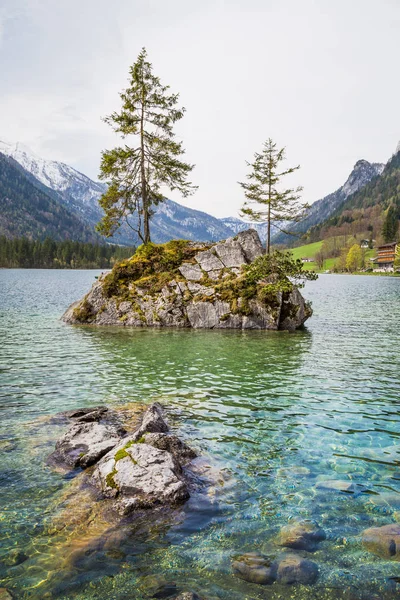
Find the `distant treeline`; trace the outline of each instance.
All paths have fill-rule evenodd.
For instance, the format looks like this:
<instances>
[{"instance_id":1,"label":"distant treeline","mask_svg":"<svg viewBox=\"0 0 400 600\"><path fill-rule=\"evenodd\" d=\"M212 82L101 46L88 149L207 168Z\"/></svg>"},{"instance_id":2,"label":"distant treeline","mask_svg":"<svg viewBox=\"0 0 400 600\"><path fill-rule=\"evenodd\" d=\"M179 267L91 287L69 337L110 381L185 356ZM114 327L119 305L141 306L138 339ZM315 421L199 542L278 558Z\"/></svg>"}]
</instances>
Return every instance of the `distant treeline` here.
<instances>
[{"instance_id":1,"label":"distant treeline","mask_svg":"<svg viewBox=\"0 0 400 600\"><path fill-rule=\"evenodd\" d=\"M9 239L4 236L0 236L0 268L70 268L74 269L85 268L96 268L103 269L111 267L117 261L132 256L135 251L135 247L130 247L114 245L100 245L89 243L70 241L55 241L49 238L42 241L33 241L26 238Z\"/></svg>"}]
</instances>

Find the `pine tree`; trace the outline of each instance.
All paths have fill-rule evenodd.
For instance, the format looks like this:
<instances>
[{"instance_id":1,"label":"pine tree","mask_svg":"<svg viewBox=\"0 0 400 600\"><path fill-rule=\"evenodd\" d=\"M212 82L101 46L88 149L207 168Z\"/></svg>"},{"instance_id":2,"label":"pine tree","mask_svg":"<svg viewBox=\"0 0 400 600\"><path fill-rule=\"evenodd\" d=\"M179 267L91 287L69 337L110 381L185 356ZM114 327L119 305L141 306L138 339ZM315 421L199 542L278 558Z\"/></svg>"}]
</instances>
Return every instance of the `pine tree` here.
<instances>
[{"instance_id":1,"label":"pine tree","mask_svg":"<svg viewBox=\"0 0 400 600\"><path fill-rule=\"evenodd\" d=\"M267 253L270 254L271 238L271 224L281 222L297 222L302 218L304 211L309 206L305 204L299 204L300 194L302 187L291 188L281 191L277 187L283 177L297 171L301 166L292 167L279 172L280 163L285 160L285 148L277 149L277 145L270 137L264 144L262 153L255 153L253 163L247 163L252 170L247 176L248 182L239 182L245 192L246 201L241 211L242 216L249 217L254 221L267 222ZM255 204L257 208L251 208L250 203Z\"/></svg>"},{"instance_id":2,"label":"pine tree","mask_svg":"<svg viewBox=\"0 0 400 600\"><path fill-rule=\"evenodd\" d=\"M395 240L397 236L399 223L398 218L398 210L395 205L391 204L388 209L383 223L382 230L382 234L385 242L389 243Z\"/></svg>"},{"instance_id":3,"label":"pine tree","mask_svg":"<svg viewBox=\"0 0 400 600\"><path fill-rule=\"evenodd\" d=\"M183 117L185 109L177 107L179 94L169 94L169 86L163 86L158 77L153 75L152 66L147 60L147 51L143 48L136 61L130 69L129 87L121 93L122 107L119 113L115 112L104 119L124 139L131 135L135 140L135 145L113 148L102 153L100 178L110 183L108 189L99 201L106 214L97 227L98 231L109 237L125 222L136 232L144 243L150 242L150 219L153 213L152 208L164 199L160 191L160 186L165 186L172 190L178 190L185 198L198 188L186 180L194 166L180 160L180 156L184 153L182 143L174 140L173 125ZM135 213L134 225L130 218Z\"/></svg>"}]
</instances>

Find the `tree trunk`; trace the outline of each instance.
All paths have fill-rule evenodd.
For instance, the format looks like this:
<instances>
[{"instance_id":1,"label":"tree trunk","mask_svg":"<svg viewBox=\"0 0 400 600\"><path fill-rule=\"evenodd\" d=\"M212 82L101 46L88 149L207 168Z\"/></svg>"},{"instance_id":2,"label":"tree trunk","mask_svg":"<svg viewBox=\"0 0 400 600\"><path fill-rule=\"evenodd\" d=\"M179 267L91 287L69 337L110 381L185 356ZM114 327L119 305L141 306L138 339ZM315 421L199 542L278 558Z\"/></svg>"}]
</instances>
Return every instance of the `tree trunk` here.
<instances>
[{"instance_id":1,"label":"tree trunk","mask_svg":"<svg viewBox=\"0 0 400 600\"><path fill-rule=\"evenodd\" d=\"M271 228L271 180L269 177L269 182L268 203L268 215L267 224L268 222L267 229L267 253L269 256L270 252L270 248Z\"/></svg>"},{"instance_id":2,"label":"tree trunk","mask_svg":"<svg viewBox=\"0 0 400 600\"><path fill-rule=\"evenodd\" d=\"M141 191L143 211L143 223L144 227L143 236L145 244L151 242L150 233L149 214L149 210L147 193L146 180L145 163L144 140L144 92L142 92L141 122L141 187Z\"/></svg>"}]
</instances>

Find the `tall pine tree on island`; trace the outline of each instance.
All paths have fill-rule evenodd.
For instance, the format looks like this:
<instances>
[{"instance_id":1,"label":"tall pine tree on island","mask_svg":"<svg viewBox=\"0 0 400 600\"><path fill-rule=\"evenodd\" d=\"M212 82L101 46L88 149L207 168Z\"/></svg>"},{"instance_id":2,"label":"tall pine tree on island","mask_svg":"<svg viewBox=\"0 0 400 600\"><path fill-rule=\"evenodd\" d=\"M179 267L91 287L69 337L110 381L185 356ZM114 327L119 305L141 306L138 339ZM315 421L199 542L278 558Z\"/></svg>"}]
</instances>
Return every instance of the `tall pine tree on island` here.
<instances>
[{"instance_id":1,"label":"tall pine tree on island","mask_svg":"<svg viewBox=\"0 0 400 600\"><path fill-rule=\"evenodd\" d=\"M130 69L129 87L120 94L122 105L120 112L115 112L104 119L123 139L129 136L135 139L135 144L131 146L126 145L102 152L100 179L107 181L109 186L99 202L105 213L97 227L98 231L107 237L112 236L123 222L127 223L145 244L151 241L150 228L150 218L154 212L152 207L163 201L164 197L160 191L160 186L164 186L172 190L178 190L185 198L198 188L186 180L194 165L183 162L180 158L184 153L182 142L176 141L173 129L174 124L183 117L185 109L177 107L179 94L170 94L168 86L163 86L159 78L152 74L152 66L147 59L147 51L143 48L136 61ZM136 219L129 219L134 214Z\"/></svg>"},{"instance_id":2,"label":"tall pine tree on island","mask_svg":"<svg viewBox=\"0 0 400 600\"><path fill-rule=\"evenodd\" d=\"M261 153L255 153L254 162L246 164L251 168L251 172L247 175L248 182L239 182L245 192L246 201L241 210L241 215L254 221L267 223L267 253L270 254L271 242L271 224L281 222L298 222L304 215L304 211L309 205L299 203L302 187L290 188L280 191L277 186L285 175L293 174L300 166L294 167L279 171L280 164L285 160L285 148L279 149L270 137L264 144ZM251 204L257 205L252 209Z\"/></svg>"}]
</instances>

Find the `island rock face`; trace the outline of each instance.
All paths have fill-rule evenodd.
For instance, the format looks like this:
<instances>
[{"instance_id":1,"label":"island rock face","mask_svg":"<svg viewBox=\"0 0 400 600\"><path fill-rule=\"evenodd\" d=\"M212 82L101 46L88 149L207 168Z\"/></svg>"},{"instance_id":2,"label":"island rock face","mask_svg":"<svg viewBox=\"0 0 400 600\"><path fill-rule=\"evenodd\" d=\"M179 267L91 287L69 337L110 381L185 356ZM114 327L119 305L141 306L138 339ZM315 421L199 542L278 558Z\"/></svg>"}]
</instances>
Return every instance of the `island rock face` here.
<instances>
[{"instance_id":1,"label":"island rock face","mask_svg":"<svg viewBox=\"0 0 400 600\"><path fill-rule=\"evenodd\" d=\"M117 326L186 327L215 329L276 329L294 330L301 326L312 314L312 310L294 285L290 291L281 291L276 287L277 278L273 273L262 281L249 283L245 268L265 253L257 232L251 229L240 233L234 238L210 245L179 240L160 245L151 244L140 247L132 258L116 265L110 273L102 275L83 299L71 305L62 317L65 323Z\"/></svg>"}]
</instances>

